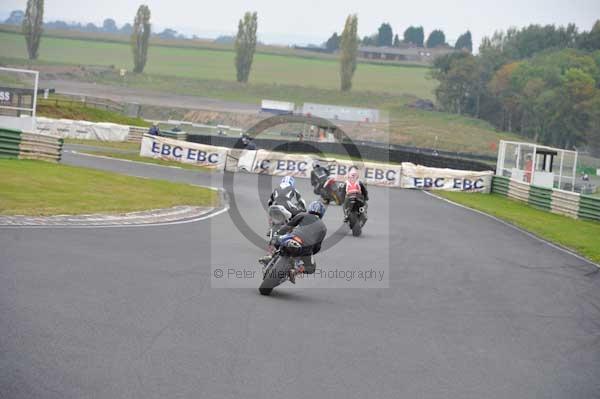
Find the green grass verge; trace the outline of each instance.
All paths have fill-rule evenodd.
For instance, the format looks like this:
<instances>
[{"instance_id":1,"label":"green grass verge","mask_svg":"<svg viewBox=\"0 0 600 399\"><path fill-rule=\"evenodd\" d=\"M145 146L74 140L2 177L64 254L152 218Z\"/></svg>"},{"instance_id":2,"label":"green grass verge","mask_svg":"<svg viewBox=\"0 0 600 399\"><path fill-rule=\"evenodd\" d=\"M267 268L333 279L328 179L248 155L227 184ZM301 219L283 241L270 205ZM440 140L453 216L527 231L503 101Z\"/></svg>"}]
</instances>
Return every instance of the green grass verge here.
<instances>
[{"instance_id":1,"label":"green grass verge","mask_svg":"<svg viewBox=\"0 0 600 399\"><path fill-rule=\"evenodd\" d=\"M45 100L41 99L37 105L37 115L40 116L59 119L63 118L65 119L82 120L92 122L107 122L125 125L129 125L145 127L149 127L151 123L139 118L135 118L129 117L117 112L95 108L88 106L83 106L64 101L55 102L51 100Z\"/></svg>"},{"instance_id":2,"label":"green grass verge","mask_svg":"<svg viewBox=\"0 0 600 399\"><path fill-rule=\"evenodd\" d=\"M443 112L435 112L412 109L405 106L390 107L390 116L389 141L393 143L451 151L482 154L496 156L499 140L528 141L527 139L512 133L498 131L488 122L481 120Z\"/></svg>"},{"instance_id":3,"label":"green grass verge","mask_svg":"<svg viewBox=\"0 0 600 399\"><path fill-rule=\"evenodd\" d=\"M235 82L236 77L234 64L235 52L209 49L150 46L148 53L148 61L145 72L149 74L166 75L187 78ZM298 85L316 88L339 89L339 63L337 59L323 59L274 54L256 53L254 59L250 80L252 84ZM94 65L113 66L132 70L131 46L127 43L107 42L49 37L44 37L41 42L39 58L44 61L77 65ZM424 98L432 98L435 82L427 78L429 68L421 67L359 63L353 82L353 90L415 95ZM26 59L26 49L23 35L0 32L0 53L5 57L12 57Z\"/></svg>"},{"instance_id":4,"label":"green grass verge","mask_svg":"<svg viewBox=\"0 0 600 399\"><path fill-rule=\"evenodd\" d=\"M2 193L0 197L0 215L35 215L42 216L64 214L115 213L170 207L178 205L215 206L218 202L218 195L215 191L190 185L132 177L101 171L39 161L13 160L0 160L0 185Z\"/></svg>"},{"instance_id":5,"label":"green grass verge","mask_svg":"<svg viewBox=\"0 0 600 399\"><path fill-rule=\"evenodd\" d=\"M536 209L524 203L495 194L485 194L446 192L438 191L437 194L450 200L487 213L509 222L543 238L568 248L582 255L595 262L600 264L600 223L596 222L574 219Z\"/></svg>"},{"instance_id":6,"label":"green grass verge","mask_svg":"<svg viewBox=\"0 0 600 399\"><path fill-rule=\"evenodd\" d=\"M75 139L68 139L64 139L64 144L84 145L87 146L100 148L109 150L114 149L124 151L128 151L134 153L139 153L140 149L140 143L128 142L99 141L95 140Z\"/></svg>"},{"instance_id":7,"label":"green grass verge","mask_svg":"<svg viewBox=\"0 0 600 399\"><path fill-rule=\"evenodd\" d=\"M203 166L197 165L188 164L180 162L164 160L147 157L143 157L136 154L125 153L105 151L83 151L83 153L94 155L105 156L118 159L129 160L133 161L159 165L164 166L173 166L178 167L183 169L194 170L200 170L206 172L212 172L214 169Z\"/></svg>"}]
</instances>

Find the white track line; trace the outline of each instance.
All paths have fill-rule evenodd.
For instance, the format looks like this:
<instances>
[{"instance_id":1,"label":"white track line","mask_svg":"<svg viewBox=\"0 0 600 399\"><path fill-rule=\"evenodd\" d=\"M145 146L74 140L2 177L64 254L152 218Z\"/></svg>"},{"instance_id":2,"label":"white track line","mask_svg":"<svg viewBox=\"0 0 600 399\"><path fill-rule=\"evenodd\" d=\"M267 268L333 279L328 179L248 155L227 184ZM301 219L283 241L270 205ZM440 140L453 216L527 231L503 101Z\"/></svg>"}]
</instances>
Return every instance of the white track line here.
<instances>
[{"instance_id":1,"label":"white track line","mask_svg":"<svg viewBox=\"0 0 600 399\"><path fill-rule=\"evenodd\" d=\"M95 225L41 225L37 226L33 225L0 225L0 229L82 229L111 228L129 228L152 227L156 227L176 225L192 223L209 219L222 214L229 210L229 203L225 203L225 207L214 212L214 208L202 214L199 217L177 221L142 224L131 224ZM209 189L214 191L223 192L224 190L214 187L206 186L202 186L194 184L190 184L190 185Z\"/></svg>"},{"instance_id":2,"label":"white track line","mask_svg":"<svg viewBox=\"0 0 600 399\"><path fill-rule=\"evenodd\" d=\"M177 221L142 224L133 224L129 225L125 224L103 225L41 225L37 226L33 225L0 225L0 230L3 229L87 229L110 228L135 228L156 227L176 225L192 223L212 218L221 214L229 210L229 204L225 207L215 212L207 211L208 214L191 219Z\"/></svg>"},{"instance_id":3,"label":"white track line","mask_svg":"<svg viewBox=\"0 0 600 399\"><path fill-rule=\"evenodd\" d=\"M568 254L593 266L600 268L600 265L562 246L555 244L541 237L504 220L479 210L460 204L427 191L423 190L424 193L430 196L446 202L464 209L466 209L479 214L485 216L522 233L543 243L553 248Z\"/></svg>"}]
</instances>

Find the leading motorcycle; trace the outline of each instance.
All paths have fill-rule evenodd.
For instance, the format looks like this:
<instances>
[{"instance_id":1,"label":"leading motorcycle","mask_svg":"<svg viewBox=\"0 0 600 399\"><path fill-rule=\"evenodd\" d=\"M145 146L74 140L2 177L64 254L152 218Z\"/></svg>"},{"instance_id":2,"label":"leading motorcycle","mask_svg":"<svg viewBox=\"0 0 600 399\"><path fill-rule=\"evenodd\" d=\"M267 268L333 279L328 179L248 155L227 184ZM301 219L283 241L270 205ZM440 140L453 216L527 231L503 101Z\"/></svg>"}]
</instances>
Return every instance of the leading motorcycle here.
<instances>
[{"instance_id":1,"label":"leading motorcycle","mask_svg":"<svg viewBox=\"0 0 600 399\"><path fill-rule=\"evenodd\" d=\"M348 203L346 213L347 211L347 222L349 226L352 231L353 236L357 237L361 235L363 226L364 226L367 220L367 206L362 195L358 194L350 194L347 199Z\"/></svg>"}]
</instances>

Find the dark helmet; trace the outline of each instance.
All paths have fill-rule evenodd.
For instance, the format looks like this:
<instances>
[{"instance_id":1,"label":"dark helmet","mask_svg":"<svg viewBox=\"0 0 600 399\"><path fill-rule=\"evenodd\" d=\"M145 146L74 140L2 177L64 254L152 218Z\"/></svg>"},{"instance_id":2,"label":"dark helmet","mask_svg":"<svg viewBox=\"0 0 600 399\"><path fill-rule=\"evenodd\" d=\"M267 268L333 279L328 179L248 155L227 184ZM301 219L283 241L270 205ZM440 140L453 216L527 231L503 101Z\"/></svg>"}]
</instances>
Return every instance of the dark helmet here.
<instances>
[{"instance_id":1,"label":"dark helmet","mask_svg":"<svg viewBox=\"0 0 600 399\"><path fill-rule=\"evenodd\" d=\"M322 202L318 201L314 201L309 204L307 212L313 214L320 216L318 217L322 219L325 213L326 209Z\"/></svg>"}]
</instances>

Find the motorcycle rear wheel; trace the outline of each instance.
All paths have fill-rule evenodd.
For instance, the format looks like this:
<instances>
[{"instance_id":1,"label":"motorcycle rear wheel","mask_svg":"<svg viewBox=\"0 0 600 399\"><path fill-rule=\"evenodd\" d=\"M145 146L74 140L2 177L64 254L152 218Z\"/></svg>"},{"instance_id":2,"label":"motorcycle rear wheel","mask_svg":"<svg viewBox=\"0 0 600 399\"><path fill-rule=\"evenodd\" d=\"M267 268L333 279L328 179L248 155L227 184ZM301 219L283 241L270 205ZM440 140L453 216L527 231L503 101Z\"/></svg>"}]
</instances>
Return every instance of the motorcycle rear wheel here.
<instances>
[{"instance_id":1,"label":"motorcycle rear wheel","mask_svg":"<svg viewBox=\"0 0 600 399\"><path fill-rule=\"evenodd\" d=\"M291 267L291 263L289 258L281 256L276 262L275 265L267 269L265 276L262 283L259 288L260 295L269 296L274 288L284 282L287 278L289 271Z\"/></svg>"},{"instance_id":2,"label":"motorcycle rear wheel","mask_svg":"<svg viewBox=\"0 0 600 399\"><path fill-rule=\"evenodd\" d=\"M362 228L361 223L358 216L353 211L349 216L349 224L352 231L353 236L357 237L361 235L362 231Z\"/></svg>"}]
</instances>

